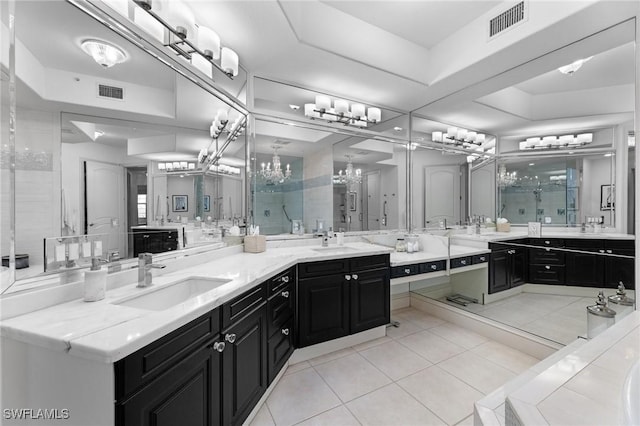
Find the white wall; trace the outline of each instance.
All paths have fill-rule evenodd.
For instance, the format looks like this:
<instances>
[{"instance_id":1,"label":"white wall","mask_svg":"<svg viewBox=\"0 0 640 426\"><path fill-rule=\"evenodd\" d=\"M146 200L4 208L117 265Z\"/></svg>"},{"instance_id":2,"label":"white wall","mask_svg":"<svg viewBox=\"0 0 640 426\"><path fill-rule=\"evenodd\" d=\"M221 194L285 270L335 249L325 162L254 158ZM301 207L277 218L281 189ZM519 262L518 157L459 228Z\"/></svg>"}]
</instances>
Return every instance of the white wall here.
<instances>
[{"instance_id":1,"label":"white wall","mask_svg":"<svg viewBox=\"0 0 640 426\"><path fill-rule=\"evenodd\" d=\"M310 232L315 229L317 220L323 220L327 228L333 225L333 186L332 182L333 170L333 150L331 145L326 145L313 152L305 155L304 160L303 180L304 222L305 231Z\"/></svg>"},{"instance_id":2,"label":"white wall","mask_svg":"<svg viewBox=\"0 0 640 426\"><path fill-rule=\"evenodd\" d=\"M578 218L583 221L585 216L593 216L597 217L604 216L605 226L612 226L612 220L610 211L600 211L601 185L609 185L611 182L611 157L597 157L599 158L585 160L583 164L583 179L581 187L583 198L581 205L582 218Z\"/></svg>"}]
</instances>

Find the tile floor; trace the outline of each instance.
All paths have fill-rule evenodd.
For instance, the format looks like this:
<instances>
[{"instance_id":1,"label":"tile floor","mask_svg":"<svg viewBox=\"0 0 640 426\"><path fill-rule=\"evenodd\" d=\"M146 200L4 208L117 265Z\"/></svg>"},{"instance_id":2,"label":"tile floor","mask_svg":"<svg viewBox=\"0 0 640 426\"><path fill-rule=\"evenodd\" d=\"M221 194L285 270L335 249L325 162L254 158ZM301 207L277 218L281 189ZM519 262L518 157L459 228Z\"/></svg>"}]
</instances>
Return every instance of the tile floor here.
<instances>
[{"instance_id":1,"label":"tile floor","mask_svg":"<svg viewBox=\"0 0 640 426\"><path fill-rule=\"evenodd\" d=\"M388 328L385 337L290 366L250 425L382 425L386 426L435 425L473 425L473 403L536 363L537 359L472 332L412 308L392 312L392 318L401 322L399 328Z\"/></svg>"},{"instance_id":2,"label":"tile floor","mask_svg":"<svg viewBox=\"0 0 640 426\"><path fill-rule=\"evenodd\" d=\"M509 325L538 336L566 345L572 342L580 336L586 336L587 330L586 306L594 305L598 289L594 289L594 297L585 297L530 293L521 293L486 305L476 304L471 304L466 307L458 305L452 305L490 319ZM446 303L451 304L444 299L440 300Z\"/></svg>"}]
</instances>

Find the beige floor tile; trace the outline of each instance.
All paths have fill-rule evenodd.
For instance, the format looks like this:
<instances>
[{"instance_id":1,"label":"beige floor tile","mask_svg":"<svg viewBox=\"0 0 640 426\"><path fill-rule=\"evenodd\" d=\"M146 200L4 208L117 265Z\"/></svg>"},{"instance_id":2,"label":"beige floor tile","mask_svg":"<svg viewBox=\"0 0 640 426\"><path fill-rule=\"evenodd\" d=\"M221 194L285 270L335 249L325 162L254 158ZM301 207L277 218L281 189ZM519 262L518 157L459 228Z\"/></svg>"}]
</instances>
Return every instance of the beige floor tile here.
<instances>
[{"instance_id":1,"label":"beige floor tile","mask_svg":"<svg viewBox=\"0 0 640 426\"><path fill-rule=\"evenodd\" d=\"M343 405L318 415L298 424L300 426L360 426L360 424L350 411Z\"/></svg>"},{"instance_id":2,"label":"beige floor tile","mask_svg":"<svg viewBox=\"0 0 640 426\"><path fill-rule=\"evenodd\" d=\"M354 354L355 350L350 347L340 350L336 351L311 359L308 361L312 366L316 366L330 361Z\"/></svg>"},{"instance_id":3,"label":"beige floor tile","mask_svg":"<svg viewBox=\"0 0 640 426\"><path fill-rule=\"evenodd\" d=\"M391 340L391 342L376 346L367 350L360 352L360 354L386 375L395 381L429 367L432 363L423 358L405 346L395 341Z\"/></svg>"},{"instance_id":4,"label":"beige floor tile","mask_svg":"<svg viewBox=\"0 0 640 426\"><path fill-rule=\"evenodd\" d=\"M341 401L314 369L306 369L283 377L267 399L267 405L275 423L279 426L292 425L299 422L341 405Z\"/></svg>"},{"instance_id":5,"label":"beige floor tile","mask_svg":"<svg viewBox=\"0 0 640 426\"><path fill-rule=\"evenodd\" d=\"M398 339L398 341L429 361L433 363L438 363L452 357L465 351L463 347L440 337L428 331L422 331L422 332L414 334Z\"/></svg>"},{"instance_id":6,"label":"beige floor tile","mask_svg":"<svg viewBox=\"0 0 640 426\"><path fill-rule=\"evenodd\" d=\"M386 329L386 335L394 339L398 339L409 335L423 331L423 329L410 321L404 319L398 318L399 323L398 327L391 326Z\"/></svg>"},{"instance_id":7,"label":"beige floor tile","mask_svg":"<svg viewBox=\"0 0 640 426\"><path fill-rule=\"evenodd\" d=\"M418 310L414 310L401 313L396 316L400 322L405 321L409 321L423 329L429 329L444 323L445 321L440 318L430 315Z\"/></svg>"},{"instance_id":8,"label":"beige floor tile","mask_svg":"<svg viewBox=\"0 0 640 426\"><path fill-rule=\"evenodd\" d=\"M275 424L267 406L267 404L263 404L254 418L251 422L249 426L275 426Z\"/></svg>"},{"instance_id":9,"label":"beige floor tile","mask_svg":"<svg viewBox=\"0 0 640 426\"><path fill-rule=\"evenodd\" d=\"M474 426L474 416L472 415L470 416L469 416L460 422L455 425L457 426Z\"/></svg>"},{"instance_id":10,"label":"beige floor tile","mask_svg":"<svg viewBox=\"0 0 640 426\"><path fill-rule=\"evenodd\" d=\"M476 333L450 323L445 323L428 330L433 333L465 348L470 349L482 344L483 343L488 341L487 338Z\"/></svg>"},{"instance_id":11,"label":"beige floor tile","mask_svg":"<svg viewBox=\"0 0 640 426\"><path fill-rule=\"evenodd\" d=\"M514 373L472 352L468 351L442 362L438 364L438 366L485 394L489 393L501 386L511 379L515 377Z\"/></svg>"},{"instance_id":12,"label":"beige floor tile","mask_svg":"<svg viewBox=\"0 0 640 426\"><path fill-rule=\"evenodd\" d=\"M340 398L343 402L347 402L388 384L392 381L359 354L355 354L340 358L314 367L317 372Z\"/></svg>"},{"instance_id":13,"label":"beige floor tile","mask_svg":"<svg viewBox=\"0 0 640 426\"><path fill-rule=\"evenodd\" d=\"M385 336L383 337L366 342L353 346L352 348L358 352L366 350L375 346L377 346L386 343L394 341L391 337Z\"/></svg>"},{"instance_id":14,"label":"beige floor tile","mask_svg":"<svg viewBox=\"0 0 640 426\"><path fill-rule=\"evenodd\" d=\"M440 418L448 424L455 424L473 414L473 403L484 397L482 393L437 366L434 366L398 381L398 384Z\"/></svg>"},{"instance_id":15,"label":"beige floor tile","mask_svg":"<svg viewBox=\"0 0 640 426\"><path fill-rule=\"evenodd\" d=\"M302 361L302 362L294 364L288 366L287 369L284 374L285 375L291 374L308 368L312 368L310 363L306 361Z\"/></svg>"},{"instance_id":16,"label":"beige floor tile","mask_svg":"<svg viewBox=\"0 0 640 426\"><path fill-rule=\"evenodd\" d=\"M418 402L399 386L394 383L347 403L347 407L363 425L379 426L411 426L444 425L445 423L434 414Z\"/></svg>"},{"instance_id":17,"label":"beige floor tile","mask_svg":"<svg viewBox=\"0 0 640 426\"><path fill-rule=\"evenodd\" d=\"M539 362L538 359L512 348L494 341L488 341L472 349L473 352L501 366L506 368L515 373L519 374Z\"/></svg>"}]
</instances>

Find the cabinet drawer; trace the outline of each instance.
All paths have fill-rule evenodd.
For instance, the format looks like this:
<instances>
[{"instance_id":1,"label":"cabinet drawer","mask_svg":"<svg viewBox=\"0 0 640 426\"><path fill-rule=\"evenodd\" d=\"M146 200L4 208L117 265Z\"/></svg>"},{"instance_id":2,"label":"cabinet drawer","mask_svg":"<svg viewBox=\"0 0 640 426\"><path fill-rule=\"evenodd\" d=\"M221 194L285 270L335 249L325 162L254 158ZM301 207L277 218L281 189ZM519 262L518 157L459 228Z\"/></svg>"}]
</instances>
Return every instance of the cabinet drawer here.
<instances>
[{"instance_id":1,"label":"cabinet drawer","mask_svg":"<svg viewBox=\"0 0 640 426\"><path fill-rule=\"evenodd\" d=\"M293 319L292 318L277 329L278 332L272 335L268 341L268 383L271 383L294 351L293 336L294 336L293 323Z\"/></svg>"},{"instance_id":2,"label":"cabinet drawer","mask_svg":"<svg viewBox=\"0 0 640 426\"><path fill-rule=\"evenodd\" d=\"M481 255L476 255L472 256L472 264L486 263L489 259L489 254L479 254Z\"/></svg>"},{"instance_id":3,"label":"cabinet drawer","mask_svg":"<svg viewBox=\"0 0 640 426\"><path fill-rule=\"evenodd\" d=\"M294 291L295 286L291 283L290 283L285 286L280 286L280 293L276 294L269 298L267 305L267 314L268 336L272 336L288 320L293 317L295 296Z\"/></svg>"},{"instance_id":4,"label":"cabinet drawer","mask_svg":"<svg viewBox=\"0 0 640 426\"><path fill-rule=\"evenodd\" d=\"M411 265L393 266L391 269L391 278L395 278L413 275L420 273L420 269L418 264L413 264Z\"/></svg>"},{"instance_id":5,"label":"cabinet drawer","mask_svg":"<svg viewBox=\"0 0 640 426\"><path fill-rule=\"evenodd\" d=\"M565 281L565 270L564 266L552 265L530 265L529 272L529 279L532 283L543 284L564 285Z\"/></svg>"},{"instance_id":6,"label":"cabinet drawer","mask_svg":"<svg viewBox=\"0 0 640 426\"><path fill-rule=\"evenodd\" d=\"M468 256L464 257L454 258L450 260L451 269L472 265L472 258L471 256Z\"/></svg>"},{"instance_id":7,"label":"cabinet drawer","mask_svg":"<svg viewBox=\"0 0 640 426\"><path fill-rule=\"evenodd\" d=\"M384 268L388 268L390 263L390 257L387 253L383 255L380 255L361 257L350 258L350 271L355 272L365 270Z\"/></svg>"},{"instance_id":8,"label":"cabinet drawer","mask_svg":"<svg viewBox=\"0 0 640 426\"><path fill-rule=\"evenodd\" d=\"M155 378L192 352L199 346L218 335L220 331L220 310L217 308L161 338L121 360L115 363L115 391L116 401L121 399L144 384Z\"/></svg>"},{"instance_id":9,"label":"cabinet drawer","mask_svg":"<svg viewBox=\"0 0 640 426\"><path fill-rule=\"evenodd\" d=\"M284 291L284 287L291 286L295 281L295 268L291 268L287 270L271 279L267 282L268 288L268 297L271 297Z\"/></svg>"},{"instance_id":10,"label":"cabinet drawer","mask_svg":"<svg viewBox=\"0 0 640 426\"><path fill-rule=\"evenodd\" d=\"M564 239L548 238L532 238L528 241L530 245L532 245L546 247L563 247L564 245Z\"/></svg>"},{"instance_id":11,"label":"cabinet drawer","mask_svg":"<svg viewBox=\"0 0 640 426\"><path fill-rule=\"evenodd\" d=\"M561 251L555 250L552 248L544 248L540 249L529 249L529 262L532 264L543 264L564 265L565 261L565 253Z\"/></svg>"},{"instance_id":12,"label":"cabinet drawer","mask_svg":"<svg viewBox=\"0 0 640 426\"><path fill-rule=\"evenodd\" d=\"M605 244L605 249L610 249L614 251L618 250L631 251L635 252L635 240L606 240L604 246Z\"/></svg>"},{"instance_id":13,"label":"cabinet drawer","mask_svg":"<svg viewBox=\"0 0 640 426\"><path fill-rule=\"evenodd\" d=\"M229 326L251 312L259 306L262 302L266 300L265 293L265 283L263 283L224 304L222 308L222 327L223 329Z\"/></svg>"},{"instance_id":14,"label":"cabinet drawer","mask_svg":"<svg viewBox=\"0 0 640 426\"><path fill-rule=\"evenodd\" d=\"M329 275L335 274L346 273L349 271L349 259L337 259L335 260L303 263L298 265L298 276L301 278Z\"/></svg>"},{"instance_id":15,"label":"cabinet drawer","mask_svg":"<svg viewBox=\"0 0 640 426\"><path fill-rule=\"evenodd\" d=\"M446 260L438 260L440 261L435 261L431 262L423 263L419 265L419 272L422 273L426 273L439 271L447 269L446 268Z\"/></svg>"}]
</instances>

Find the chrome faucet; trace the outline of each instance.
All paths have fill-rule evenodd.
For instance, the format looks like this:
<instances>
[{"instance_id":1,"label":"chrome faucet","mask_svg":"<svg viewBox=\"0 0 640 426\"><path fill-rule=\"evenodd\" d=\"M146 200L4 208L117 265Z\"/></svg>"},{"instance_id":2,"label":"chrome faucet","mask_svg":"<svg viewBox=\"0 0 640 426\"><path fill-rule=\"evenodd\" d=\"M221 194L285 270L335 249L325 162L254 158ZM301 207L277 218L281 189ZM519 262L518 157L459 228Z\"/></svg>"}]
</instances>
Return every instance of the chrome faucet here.
<instances>
[{"instance_id":1,"label":"chrome faucet","mask_svg":"<svg viewBox=\"0 0 640 426\"><path fill-rule=\"evenodd\" d=\"M151 269L156 268L160 269L165 268L165 265L152 263L152 253L139 253L138 272L138 282L137 287L142 288L150 286L152 283L152 276Z\"/></svg>"}]
</instances>

